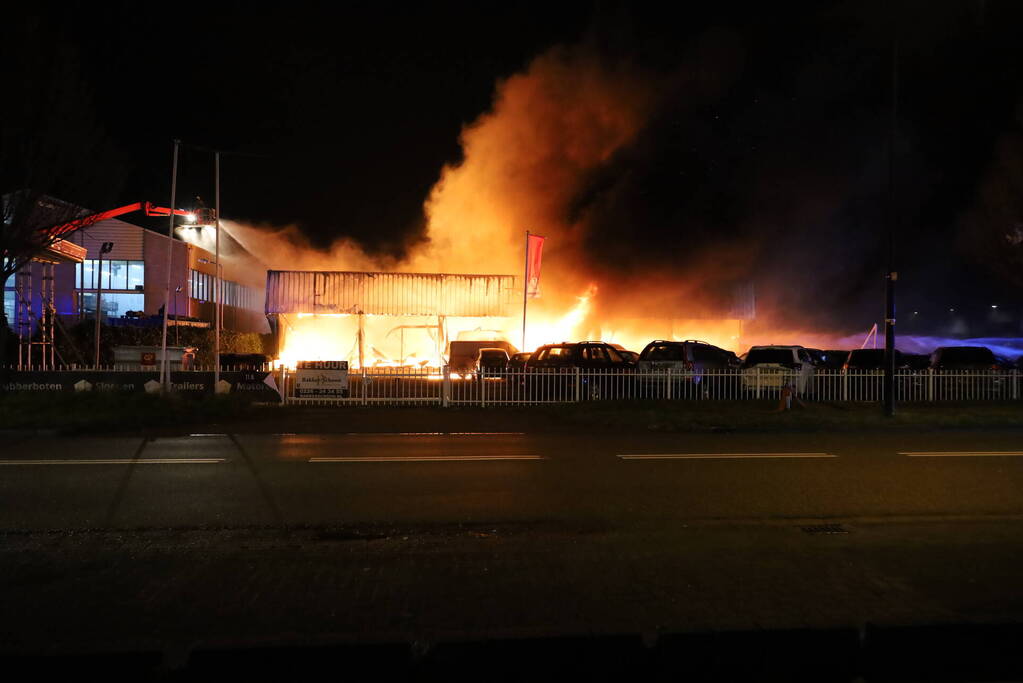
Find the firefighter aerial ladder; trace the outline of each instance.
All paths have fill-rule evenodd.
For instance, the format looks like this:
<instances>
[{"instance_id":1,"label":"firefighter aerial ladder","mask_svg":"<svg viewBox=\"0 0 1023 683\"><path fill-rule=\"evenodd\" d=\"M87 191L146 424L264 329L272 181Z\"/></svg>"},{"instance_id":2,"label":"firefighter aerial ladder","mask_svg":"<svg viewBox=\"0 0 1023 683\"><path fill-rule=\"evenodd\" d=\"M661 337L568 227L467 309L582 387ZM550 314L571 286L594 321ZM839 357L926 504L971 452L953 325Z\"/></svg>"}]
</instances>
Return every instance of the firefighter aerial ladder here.
<instances>
[{"instance_id":1,"label":"firefighter aerial ladder","mask_svg":"<svg viewBox=\"0 0 1023 683\"><path fill-rule=\"evenodd\" d=\"M84 216L39 230L46 248L14 276L16 304L14 325L19 339L18 365L22 367L37 365L43 369L55 367L54 327L61 325L56 315L53 266L64 263L83 263L87 254L87 248L67 241L65 237L102 221L139 211L153 217L183 216L190 226L216 225L214 209L200 208L194 210L174 209L157 206L150 202L137 202L132 204ZM41 272L39 297L41 301L40 314L37 318L32 306L33 292L32 263L40 264ZM39 340L33 341L33 326L39 326ZM40 355L38 359L32 358L36 349Z\"/></svg>"}]
</instances>

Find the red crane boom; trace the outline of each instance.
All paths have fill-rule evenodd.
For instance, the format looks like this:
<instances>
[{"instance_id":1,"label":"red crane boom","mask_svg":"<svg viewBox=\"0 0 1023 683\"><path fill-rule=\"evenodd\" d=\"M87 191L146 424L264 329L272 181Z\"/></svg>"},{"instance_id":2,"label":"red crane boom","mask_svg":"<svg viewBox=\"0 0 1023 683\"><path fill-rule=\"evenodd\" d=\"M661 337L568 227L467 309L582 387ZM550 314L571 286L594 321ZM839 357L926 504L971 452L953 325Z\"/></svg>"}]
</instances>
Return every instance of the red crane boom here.
<instances>
[{"instance_id":1,"label":"red crane boom","mask_svg":"<svg viewBox=\"0 0 1023 683\"><path fill-rule=\"evenodd\" d=\"M172 214L182 216L193 215L192 211L155 206L150 202L139 202L132 204L89 215L44 229L50 239L56 239L63 235L91 226L98 222L137 211L144 211L147 216L168 216Z\"/></svg>"}]
</instances>

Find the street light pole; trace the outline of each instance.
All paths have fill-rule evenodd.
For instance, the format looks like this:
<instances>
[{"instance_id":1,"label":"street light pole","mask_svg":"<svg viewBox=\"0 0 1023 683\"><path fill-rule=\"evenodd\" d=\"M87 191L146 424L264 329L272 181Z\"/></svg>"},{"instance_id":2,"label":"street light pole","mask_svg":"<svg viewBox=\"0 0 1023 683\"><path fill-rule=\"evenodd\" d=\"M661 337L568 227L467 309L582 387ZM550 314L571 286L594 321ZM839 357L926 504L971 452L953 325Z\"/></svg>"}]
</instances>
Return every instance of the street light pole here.
<instances>
[{"instance_id":1,"label":"street light pole","mask_svg":"<svg viewBox=\"0 0 1023 683\"><path fill-rule=\"evenodd\" d=\"M101 309L102 271L102 266L103 254L110 252L114 246L112 242L103 242L100 246L97 263L96 276L96 297L95 320L95 352L94 369L98 370L100 365Z\"/></svg>"},{"instance_id":2,"label":"street light pole","mask_svg":"<svg viewBox=\"0 0 1023 683\"><path fill-rule=\"evenodd\" d=\"M179 295L182 290L182 286L177 286L175 289L175 330L175 345L180 346L179 334L180 324L179 301Z\"/></svg>"},{"instance_id":3,"label":"street light pole","mask_svg":"<svg viewBox=\"0 0 1023 683\"><path fill-rule=\"evenodd\" d=\"M166 281L163 308L164 313L162 327L162 349L160 383L164 391L169 390L169 375L167 357L167 337L170 293L171 286L173 239L174 221L175 217L177 172L180 140L174 139L172 174L168 235L166 269Z\"/></svg>"},{"instance_id":4,"label":"street light pole","mask_svg":"<svg viewBox=\"0 0 1023 683\"><path fill-rule=\"evenodd\" d=\"M891 117L889 135L889 194L887 262L886 277L885 342L884 369L884 414L889 417L894 416L895 406L895 326L896 318L895 289L897 278L894 260L894 235L898 220L896 195L895 168L896 135L898 118L898 48L897 37L893 37L891 71Z\"/></svg>"},{"instance_id":5,"label":"street light pole","mask_svg":"<svg viewBox=\"0 0 1023 683\"><path fill-rule=\"evenodd\" d=\"M218 150L215 154L215 232L215 271L216 275L214 292L215 322L215 358L214 381L214 393L216 393L220 378L220 340L221 318L222 284L219 248L220 238L220 154Z\"/></svg>"}]
</instances>

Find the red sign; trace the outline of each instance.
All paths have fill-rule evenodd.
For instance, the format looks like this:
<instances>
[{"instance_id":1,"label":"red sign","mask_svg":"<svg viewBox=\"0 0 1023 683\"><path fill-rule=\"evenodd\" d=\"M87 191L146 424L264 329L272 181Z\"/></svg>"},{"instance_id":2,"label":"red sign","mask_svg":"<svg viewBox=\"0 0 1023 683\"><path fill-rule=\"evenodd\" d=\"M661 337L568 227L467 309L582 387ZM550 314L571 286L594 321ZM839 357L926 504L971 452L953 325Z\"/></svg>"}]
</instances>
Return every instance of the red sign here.
<instances>
[{"instance_id":1,"label":"red sign","mask_svg":"<svg viewBox=\"0 0 1023 683\"><path fill-rule=\"evenodd\" d=\"M156 356L155 352L143 352L141 355L141 365L156 365Z\"/></svg>"},{"instance_id":2,"label":"red sign","mask_svg":"<svg viewBox=\"0 0 1023 683\"><path fill-rule=\"evenodd\" d=\"M542 255L542 251L545 237L528 233L527 240L526 273L526 295L531 298L536 298L540 296L539 282L541 269Z\"/></svg>"}]
</instances>

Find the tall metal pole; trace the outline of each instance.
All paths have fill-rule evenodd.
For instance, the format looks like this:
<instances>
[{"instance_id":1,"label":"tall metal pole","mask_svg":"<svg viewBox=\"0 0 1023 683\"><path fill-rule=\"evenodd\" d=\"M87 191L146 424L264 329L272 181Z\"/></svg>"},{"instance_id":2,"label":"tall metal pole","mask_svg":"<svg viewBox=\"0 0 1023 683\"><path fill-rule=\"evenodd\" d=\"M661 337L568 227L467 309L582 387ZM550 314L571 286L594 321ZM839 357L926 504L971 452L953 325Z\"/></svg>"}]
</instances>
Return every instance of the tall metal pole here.
<instances>
[{"instance_id":1,"label":"tall metal pole","mask_svg":"<svg viewBox=\"0 0 1023 683\"><path fill-rule=\"evenodd\" d=\"M215 318L215 357L214 380L214 392L216 394L220 379L220 341L222 286L221 267L219 251L220 235L220 153L218 150L215 154L215 253L215 281L214 296Z\"/></svg>"},{"instance_id":2,"label":"tall metal pole","mask_svg":"<svg viewBox=\"0 0 1023 683\"><path fill-rule=\"evenodd\" d=\"M520 351L527 352L526 345L527 302L528 300L529 276L529 238L530 232L527 230L525 234L525 247L524 268L523 291L523 307L522 330L522 343Z\"/></svg>"},{"instance_id":3,"label":"tall metal pole","mask_svg":"<svg viewBox=\"0 0 1023 683\"><path fill-rule=\"evenodd\" d=\"M175 345L180 347L179 328L180 330L179 304L179 300L178 296L181 290L181 286L175 288L175 308L175 317L176 321L175 330Z\"/></svg>"},{"instance_id":4,"label":"tall metal pole","mask_svg":"<svg viewBox=\"0 0 1023 683\"><path fill-rule=\"evenodd\" d=\"M101 328L100 324L101 312L102 267L102 259L104 243L101 243L99 250L96 274L97 279L96 286L95 331L94 337L95 345L95 352L94 369L98 370L100 363L100 340Z\"/></svg>"},{"instance_id":5,"label":"tall metal pole","mask_svg":"<svg viewBox=\"0 0 1023 683\"><path fill-rule=\"evenodd\" d=\"M174 209L176 205L176 188L179 144L181 140L174 139L172 174L168 233L166 269L166 283L163 309L164 313L162 327L162 354L160 378L160 382L164 391L169 391L169 377L167 353L167 340L169 305L171 283L174 222L175 218Z\"/></svg>"},{"instance_id":6,"label":"tall metal pole","mask_svg":"<svg viewBox=\"0 0 1023 683\"><path fill-rule=\"evenodd\" d=\"M888 224L888 262L886 272L885 352L884 359L884 414L889 417L894 416L895 404L895 325L896 321L895 288L897 273L895 269L894 236L898 220L896 194L895 169L896 137L898 117L898 49L897 36L893 36L891 72L891 116L889 136L889 199Z\"/></svg>"}]
</instances>

